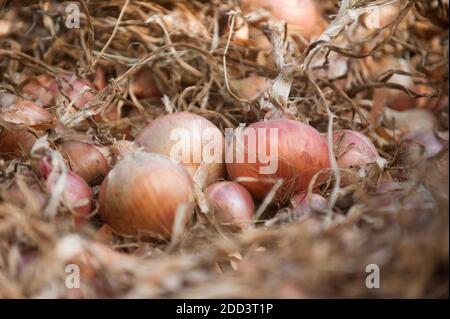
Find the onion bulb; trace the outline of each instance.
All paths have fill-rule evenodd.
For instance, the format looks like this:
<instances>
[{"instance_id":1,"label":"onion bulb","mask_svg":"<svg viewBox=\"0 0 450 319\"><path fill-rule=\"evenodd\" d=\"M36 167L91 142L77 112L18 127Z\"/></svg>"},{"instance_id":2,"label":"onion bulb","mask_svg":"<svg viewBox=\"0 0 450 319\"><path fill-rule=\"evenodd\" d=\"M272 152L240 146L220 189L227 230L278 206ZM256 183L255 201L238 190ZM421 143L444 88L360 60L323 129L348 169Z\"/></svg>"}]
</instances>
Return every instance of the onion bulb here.
<instances>
[{"instance_id":1,"label":"onion bulb","mask_svg":"<svg viewBox=\"0 0 450 319\"><path fill-rule=\"evenodd\" d=\"M81 224L85 222L87 217L93 212L93 195L92 190L86 182L79 176L68 169L65 176L65 181L63 185L61 202L75 215L75 221L77 224ZM59 184L58 182L61 177L62 179L60 172L55 172L52 166L50 157L47 156L39 160L37 167L38 175L42 176L46 181L46 185L49 196L56 192Z\"/></svg>"},{"instance_id":2,"label":"onion bulb","mask_svg":"<svg viewBox=\"0 0 450 319\"><path fill-rule=\"evenodd\" d=\"M22 125L31 127L35 129L47 129L51 127L54 119L52 115L46 110L30 101L22 99L15 99L14 97L14 102L8 105L4 105L5 97L12 95L8 93L3 93L1 97L0 106L1 111L0 114L0 120L10 124L17 125Z\"/></svg>"},{"instance_id":3,"label":"onion bulb","mask_svg":"<svg viewBox=\"0 0 450 319\"><path fill-rule=\"evenodd\" d=\"M361 133L349 130L333 131L334 150L338 165L341 168L347 168L362 167L375 162L379 159L379 155L377 149L369 139Z\"/></svg>"},{"instance_id":4,"label":"onion bulb","mask_svg":"<svg viewBox=\"0 0 450 319\"><path fill-rule=\"evenodd\" d=\"M115 231L121 234L135 235L141 232L150 232L166 236L171 234L177 208L184 204L190 210L193 197L193 182L187 171L180 165L174 162L167 157L158 154L142 152L137 152L126 156L116 164L104 180L100 188L99 199L100 206L99 212L103 220Z\"/></svg>"},{"instance_id":5,"label":"onion bulb","mask_svg":"<svg viewBox=\"0 0 450 319\"><path fill-rule=\"evenodd\" d=\"M51 105L58 93L58 86L56 82L54 77L48 74L41 74L33 78L29 83L27 83L22 89L25 96L32 98L38 105L43 106L47 106Z\"/></svg>"},{"instance_id":6,"label":"onion bulb","mask_svg":"<svg viewBox=\"0 0 450 319\"><path fill-rule=\"evenodd\" d=\"M81 177L88 183L95 183L101 181L108 172L110 168L109 159L110 158L109 149L106 147L97 146L92 143L74 140L66 140L60 147L61 154L68 160L70 167L74 173L78 174Z\"/></svg>"},{"instance_id":7,"label":"onion bulb","mask_svg":"<svg viewBox=\"0 0 450 319\"><path fill-rule=\"evenodd\" d=\"M234 89L238 97L240 97L249 100L254 100L270 87L270 81L266 77L253 75L250 77L238 80L234 80L231 82L232 86L232 89Z\"/></svg>"},{"instance_id":8,"label":"onion bulb","mask_svg":"<svg viewBox=\"0 0 450 319\"><path fill-rule=\"evenodd\" d=\"M327 208L327 200L320 195L315 193L311 193L309 197L307 192L301 192L291 198L290 203L293 209L294 213L300 216L302 215L311 213L311 210L323 210Z\"/></svg>"},{"instance_id":9,"label":"onion bulb","mask_svg":"<svg viewBox=\"0 0 450 319\"><path fill-rule=\"evenodd\" d=\"M31 133L25 130L21 129L15 130L11 130L3 129L0 133L0 158L8 159L19 158L25 158L29 155L33 145L36 141L36 137Z\"/></svg>"},{"instance_id":10,"label":"onion bulb","mask_svg":"<svg viewBox=\"0 0 450 319\"><path fill-rule=\"evenodd\" d=\"M303 36L308 39L314 36L319 35L322 31L322 23L318 8L316 4L313 0L243 0L244 8L252 10L263 8L271 12L274 17L280 20L284 20L293 31L300 31Z\"/></svg>"},{"instance_id":11,"label":"onion bulb","mask_svg":"<svg viewBox=\"0 0 450 319\"><path fill-rule=\"evenodd\" d=\"M54 119L52 115L44 109L29 101L18 98L11 94L7 93L0 93L0 122L5 124L0 133L0 157L5 159L20 158L26 158L28 155L36 139L35 135L26 128L38 129L36 130L51 128Z\"/></svg>"},{"instance_id":12,"label":"onion bulb","mask_svg":"<svg viewBox=\"0 0 450 319\"><path fill-rule=\"evenodd\" d=\"M232 180L246 178L256 179L256 181L237 181L242 185L257 199L262 199L267 195L274 185L274 180L283 179L283 183L276 196L276 201L284 201L294 193L306 190L313 176L321 170L329 166L327 147L319 132L312 127L293 120L283 119L276 119L254 123L239 134L240 138L235 137L235 141L228 146L227 155L227 171ZM232 156L234 160L228 160Z\"/></svg>"},{"instance_id":13,"label":"onion bulb","mask_svg":"<svg viewBox=\"0 0 450 319\"><path fill-rule=\"evenodd\" d=\"M410 61L392 56L387 56L375 61L371 56L364 59L364 60L372 80L379 80L378 77L385 72L392 70L397 70L410 73L414 73L414 71ZM395 88L379 88L383 93L384 102L387 107L400 111L415 108L421 100L420 98L413 98L403 91ZM408 75L394 73L386 82L401 86L408 89L422 93L426 91L424 88L419 86L414 83L414 78Z\"/></svg>"},{"instance_id":14,"label":"onion bulb","mask_svg":"<svg viewBox=\"0 0 450 319\"><path fill-rule=\"evenodd\" d=\"M145 98L160 97L161 93L158 88L153 78L151 69L147 68L144 68L137 72L132 81L131 85L131 89L134 95L139 98Z\"/></svg>"},{"instance_id":15,"label":"onion bulb","mask_svg":"<svg viewBox=\"0 0 450 319\"><path fill-rule=\"evenodd\" d=\"M60 73L54 77L46 74L42 74L36 77L37 78L23 87L23 92L37 101L35 102L43 106L50 105L53 100L57 103L62 100L67 100L68 97L70 103L73 101L75 108L80 109L94 97L94 95L90 90L94 86L87 80L78 78L72 75Z\"/></svg>"},{"instance_id":16,"label":"onion bulb","mask_svg":"<svg viewBox=\"0 0 450 319\"><path fill-rule=\"evenodd\" d=\"M203 117L189 112L182 112L166 115L155 119L142 130L135 139L136 144L143 147L145 151L166 155L177 162L181 163L193 177L202 162L207 172L206 183L208 185L213 181L224 177L225 170L224 165L224 140L222 132L211 122Z\"/></svg>"},{"instance_id":17,"label":"onion bulb","mask_svg":"<svg viewBox=\"0 0 450 319\"><path fill-rule=\"evenodd\" d=\"M239 184L234 182L225 181L212 184L205 191L205 195L210 206L216 218L222 223L231 224L231 226L241 228L245 227L251 220L255 209L253 200L249 192L244 187Z\"/></svg>"}]
</instances>

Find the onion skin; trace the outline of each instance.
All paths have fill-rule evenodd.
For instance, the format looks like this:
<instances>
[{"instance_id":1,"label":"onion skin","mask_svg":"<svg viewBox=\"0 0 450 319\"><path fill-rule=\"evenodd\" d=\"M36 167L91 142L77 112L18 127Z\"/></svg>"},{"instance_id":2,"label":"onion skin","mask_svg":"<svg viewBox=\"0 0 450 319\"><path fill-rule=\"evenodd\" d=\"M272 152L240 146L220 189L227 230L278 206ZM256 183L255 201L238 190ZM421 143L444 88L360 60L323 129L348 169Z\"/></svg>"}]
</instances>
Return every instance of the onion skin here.
<instances>
[{"instance_id":1,"label":"onion skin","mask_svg":"<svg viewBox=\"0 0 450 319\"><path fill-rule=\"evenodd\" d=\"M99 212L104 222L108 224L114 231L120 234L136 235L139 231L156 233L168 237L171 233L176 211L180 204L191 205L193 197L193 182L187 171L180 165L161 155L143 152L138 152L127 156L117 163L104 180L101 186L99 196L100 207Z\"/></svg>"},{"instance_id":2,"label":"onion skin","mask_svg":"<svg viewBox=\"0 0 450 319\"><path fill-rule=\"evenodd\" d=\"M349 130L333 131L333 140L335 144L335 148L334 150L337 160L338 166L341 168L349 168L363 166L376 162L379 157L377 149L369 139L361 133Z\"/></svg>"},{"instance_id":3,"label":"onion skin","mask_svg":"<svg viewBox=\"0 0 450 319\"><path fill-rule=\"evenodd\" d=\"M206 183L207 185L216 180L223 178L225 174L225 170L223 156L220 161L210 160L204 160L203 153L204 146L209 143L216 149L221 149L223 155L225 142L222 133L213 123L201 116L187 112L179 112L160 117L154 120L144 128L138 135L135 140L136 144L143 147L145 151L161 154L170 157L175 144L180 143L180 140L170 140L171 133L176 129L185 129L189 132L189 136L183 136L183 138L188 138L190 143L189 153L191 159L183 159L180 155L177 159L174 155L172 159L183 163L183 165L193 177L200 165L201 161L205 161L205 166L208 173ZM206 129L213 131L221 139L215 139L211 142L208 137L202 136ZM201 127L200 136L196 135L192 125L200 123ZM203 145L196 154L195 145ZM199 161L194 158L198 157Z\"/></svg>"},{"instance_id":4,"label":"onion skin","mask_svg":"<svg viewBox=\"0 0 450 319\"><path fill-rule=\"evenodd\" d=\"M414 71L409 61L391 56L387 56L379 60L376 60L371 57L368 57L363 60L366 65L371 78L371 80L376 80L378 76L390 70L396 69L401 71L413 73ZM398 89L390 88L380 88L380 90L384 99L384 104L389 108L400 111L416 108L420 103L424 103L424 99L411 97L405 92ZM393 74L386 82L400 85L408 89L422 93L428 91L414 83L413 77L399 74Z\"/></svg>"},{"instance_id":5,"label":"onion skin","mask_svg":"<svg viewBox=\"0 0 450 319\"><path fill-rule=\"evenodd\" d=\"M244 163L237 163L235 153L233 163L227 163L227 169L230 179L234 180L240 177L249 177L262 179L271 178L283 178L284 183L277 195L285 195L290 192L294 193L306 190L313 176L322 169L329 167L329 161L327 149L327 145L320 135L320 133L310 126L293 120L283 119L276 119L254 123L249 126L243 133L250 130L266 129L266 134L259 134L255 133L257 143L262 145L266 144L266 150L270 150L270 128L277 129L277 133L278 147L277 152L278 166L274 174L260 174L260 168L267 166L266 163L261 163L256 155L256 163L249 163L248 158L248 139L244 139L244 143L240 149L245 154ZM259 181L255 182L239 182L257 199L263 199L272 188L274 184ZM229 144L233 149L235 144ZM262 142L259 141L260 137L264 139Z\"/></svg>"},{"instance_id":6,"label":"onion skin","mask_svg":"<svg viewBox=\"0 0 450 319\"><path fill-rule=\"evenodd\" d=\"M38 75L35 80L24 86L23 91L26 94L35 99L37 103L43 106L49 106L55 98L56 102L61 99L65 100L69 99L69 102L75 101L73 105L78 109L82 108L86 104L94 97L93 93L87 90L78 96L79 92L88 88L93 88L94 86L88 80L80 79L70 75L60 73L55 77L45 74ZM58 81L59 83L61 87L58 87Z\"/></svg>"},{"instance_id":7,"label":"onion skin","mask_svg":"<svg viewBox=\"0 0 450 319\"><path fill-rule=\"evenodd\" d=\"M7 160L17 158L27 158L37 138L31 133L25 130L20 130L16 131L3 129L0 133L0 158L7 159Z\"/></svg>"},{"instance_id":8,"label":"onion skin","mask_svg":"<svg viewBox=\"0 0 450 319\"><path fill-rule=\"evenodd\" d=\"M47 106L51 105L55 98L58 93L58 87L54 78L54 77L48 74L41 74L36 77L32 79L32 81L26 84L22 89L24 94L34 99L38 105L43 106Z\"/></svg>"},{"instance_id":9,"label":"onion skin","mask_svg":"<svg viewBox=\"0 0 450 319\"><path fill-rule=\"evenodd\" d=\"M76 224L83 224L86 222L86 218L93 212L93 196L92 191L88 184L78 175L71 171L67 171L66 179L63 192L62 199L64 205L70 209L75 215L74 219ZM52 175L49 175L46 181L47 189L50 195L54 191L55 185L59 176L52 177Z\"/></svg>"},{"instance_id":10,"label":"onion skin","mask_svg":"<svg viewBox=\"0 0 450 319\"><path fill-rule=\"evenodd\" d=\"M35 135L26 129L26 127L32 128L38 130L51 128L55 118L48 112L32 102L18 98L7 93L0 95L0 122L4 122L9 125L0 131L0 157L5 159L22 158L27 158L36 139Z\"/></svg>"},{"instance_id":11,"label":"onion skin","mask_svg":"<svg viewBox=\"0 0 450 319\"><path fill-rule=\"evenodd\" d=\"M99 182L104 178L110 169L110 165L107 158L99 149L100 148L92 144L80 141L68 140L63 143L60 147L60 152L68 161L73 172L77 174L90 184Z\"/></svg>"},{"instance_id":12,"label":"onion skin","mask_svg":"<svg viewBox=\"0 0 450 319\"><path fill-rule=\"evenodd\" d=\"M269 10L275 18L286 21L290 28L296 31L300 31L305 38L310 38L318 34L322 31L321 20L317 6L312 0L244 0L243 5L251 10L262 8Z\"/></svg>"},{"instance_id":13,"label":"onion skin","mask_svg":"<svg viewBox=\"0 0 450 319\"><path fill-rule=\"evenodd\" d=\"M47 129L51 127L53 122L54 118L50 113L41 107L30 101L21 99L17 99L14 104L7 107L1 107L0 120L1 120L10 124L19 125L24 125L29 126L35 129Z\"/></svg>"},{"instance_id":14,"label":"onion skin","mask_svg":"<svg viewBox=\"0 0 450 319\"><path fill-rule=\"evenodd\" d=\"M147 98L160 97L161 93L156 84L153 78L151 69L145 68L137 72L131 84L131 89L134 95L138 98Z\"/></svg>"},{"instance_id":15,"label":"onion skin","mask_svg":"<svg viewBox=\"0 0 450 319\"><path fill-rule=\"evenodd\" d=\"M261 76L254 75L247 78L238 80L233 80L232 85L236 92L237 96L249 100L254 100L270 87L270 83L268 78Z\"/></svg>"},{"instance_id":16,"label":"onion skin","mask_svg":"<svg viewBox=\"0 0 450 319\"><path fill-rule=\"evenodd\" d=\"M253 200L249 192L244 187L239 184L234 182L225 181L212 184L205 191L205 195L216 218L223 223L230 223L232 227L241 228L245 227L252 219L255 209Z\"/></svg>"},{"instance_id":17,"label":"onion skin","mask_svg":"<svg viewBox=\"0 0 450 319\"><path fill-rule=\"evenodd\" d=\"M87 217L92 213L94 207L93 202L93 194L92 190L85 180L75 173L69 170L67 170L66 178L63 190L63 194L61 200L67 208L68 208L76 215L74 219L76 224L83 224L87 221ZM38 176L44 178L46 183L47 191L50 196L55 190L56 184L61 174L51 174L53 169L51 159L48 155L38 160L32 162L32 169Z\"/></svg>"},{"instance_id":18,"label":"onion skin","mask_svg":"<svg viewBox=\"0 0 450 319\"><path fill-rule=\"evenodd\" d=\"M325 210L328 204L326 199L320 195L315 193L311 193L309 197L306 192L302 192L292 197L290 203L292 207L294 212L299 215L302 215L311 213L311 209L316 210Z\"/></svg>"}]
</instances>

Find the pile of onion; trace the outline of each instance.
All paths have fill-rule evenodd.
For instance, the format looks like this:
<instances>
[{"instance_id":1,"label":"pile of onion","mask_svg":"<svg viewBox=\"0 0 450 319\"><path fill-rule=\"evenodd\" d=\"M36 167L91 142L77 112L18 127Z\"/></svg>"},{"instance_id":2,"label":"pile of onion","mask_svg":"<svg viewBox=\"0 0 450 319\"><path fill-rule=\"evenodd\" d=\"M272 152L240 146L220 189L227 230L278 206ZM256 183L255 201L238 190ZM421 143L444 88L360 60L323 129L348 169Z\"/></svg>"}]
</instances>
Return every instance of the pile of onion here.
<instances>
[{"instance_id":1,"label":"pile of onion","mask_svg":"<svg viewBox=\"0 0 450 319\"><path fill-rule=\"evenodd\" d=\"M139 133L135 140L136 144L143 147L146 151L165 155L178 162L182 162L181 163L193 177L198 169L203 162L207 175L206 180L207 185L216 180L223 178L225 173L224 160L224 140L222 132L211 122L203 117L189 112L180 112L163 116L153 120Z\"/></svg>"},{"instance_id":2,"label":"pile of onion","mask_svg":"<svg viewBox=\"0 0 450 319\"><path fill-rule=\"evenodd\" d=\"M126 156L116 164L104 180L101 186L99 196L99 212L103 220L116 232L122 234L135 235L139 233L149 233L158 234L166 237L171 234L176 212L181 205L186 205L186 209L191 210L193 195L193 182L188 172L180 165L162 155L144 152L137 152Z\"/></svg>"},{"instance_id":3,"label":"pile of onion","mask_svg":"<svg viewBox=\"0 0 450 319\"><path fill-rule=\"evenodd\" d=\"M253 200L249 192L244 187L239 184L234 182L225 181L212 184L205 191L205 195L212 211L218 221L224 224L232 226L234 228L241 229L246 227L251 221L255 208Z\"/></svg>"},{"instance_id":4,"label":"pile of onion","mask_svg":"<svg viewBox=\"0 0 450 319\"><path fill-rule=\"evenodd\" d=\"M288 197L292 194L306 190L312 178L321 170L329 167L329 161L327 149L327 145L317 130L310 126L293 120L283 119L276 119L254 123L243 131L241 137L228 145L227 156L233 157L232 161L227 161L227 170L231 180L241 179L240 183L257 199L262 199L267 195L274 185L274 180L283 179L283 184L276 195L276 200L285 201L281 197ZM270 165L269 161L277 164L273 173L264 169ZM247 137L255 135L255 144ZM255 181L242 181L242 178L250 178ZM271 150L271 145L276 148ZM320 177L315 180L320 182ZM268 156L265 161L264 156Z\"/></svg>"}]
</instances>

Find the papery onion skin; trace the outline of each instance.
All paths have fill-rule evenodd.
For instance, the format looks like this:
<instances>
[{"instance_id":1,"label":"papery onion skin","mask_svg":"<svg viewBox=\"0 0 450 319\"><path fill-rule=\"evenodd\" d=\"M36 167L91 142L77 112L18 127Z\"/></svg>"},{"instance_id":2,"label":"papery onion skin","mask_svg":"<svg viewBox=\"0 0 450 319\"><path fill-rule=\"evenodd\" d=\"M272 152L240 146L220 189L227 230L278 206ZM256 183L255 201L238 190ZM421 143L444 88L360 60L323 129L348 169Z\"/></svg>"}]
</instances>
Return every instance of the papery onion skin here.
<instances>
[{"instance_id":1,"label":"papery onion skin","mask_svg":"<svg viewBox=\"0 0 450 319\"><path fill-rule=\"evenodd\" d=\"M7 107L1 107L0 120L1 120L10 124L21 125L26 125L36 129L47 129L51 127L54 120L54 117L47 111L41 107L30 101L21 99L17 99L15 103Z\"/></svg>"},{"instance_id":2,"label":"papery onion skin","mask_svg":"<svg viewBox=\"0 0 450 319\"><path fill-rule=\"evenodd\" d=\"M189 149L190 159L185 159L174 156L173 160L182 162L184 166L193 177L200 165L201 161L205 161L205 166L208 173L206 184L208 185L213 181L223 178L225 173L224 160L224 146L225 144L222 132L213 123L201 116L187 112L180 112L169 114L158 118L149 123L138 135L135 140L137 145L144 147L145 151L161 154L170 157L175 145L180 143L180 140L171 140L171 134L178 129L188 130L190 136L182 136L188 138L190 144ZM213 158L207 159L204 158L203 150L206 143L214 147L214 149L221 150L222 156L217 161ZM217 138L213 139L213 143L208 137L202 136L206 129L216 134ZM192 129L196 124L200 124L200 130ZM197 150L196 145L202 145ZM200 136L195 134L197 130Z\"/></svg>"},{"instance_id":3,"label":"papery onion skin","mask_svg":"<svg viewBox=\"0 0 450 319\"><path fill-rule=\"evenodd\" d=\"M270 178L275 179L283 178L284 183L277 195L284 196L306 190L313 176L321 170L329 167L329 161L327 149L327 145L317 130L310 126L293 120L283 119L275 119L255 123L246 128L243 134L248 130L252 130L256 133L260 129L265 129L266 134L257 135L257 143L266 144L267 155L270 149L270 128L278 130L276 136L278 142L277 155L278 165L274 174L261 174L260 168L268 166L266 163L260 163L258 154L256 157L256 163L251 163L247 160L249 145L246 137L243 145L240 149L245 153L244 163L239 163L235 155L235 150L233 150L234 158L231 164L227 162L226 167L231 181L241 177L248 177L262 179ZM257 199L263 199L272 188L274 184L261 181L253 182L246 182L238 182L245 187ZM228 148L229 153L231 148L236 149L235 144L230 144ZM259 138L265 139L260 143ZM317 181L321 181L319 177Z\"/></svg>"},{"instance_id":4,"label":"papery onion skin","mask_svg":"<svg viewBox=\"0 0 450 319\"><path fill-rule=\"evenodd\" d=\"M193 188L193 182L188 172L180 165L162 155L144 152L138 152L126 156L116 164L104 180L100 188L99 199L100 206L99 212L104 222L108 224L114 231L120 234L136 235L140 232L149 232L168 237L171 233L176 211L179 206L183 204L188 205L188 209L192 208Z\"/></svg>"},{"instance_id":5,"label":"papery onion skin","mask_svg":"<svg viewBox=\"0 0 450 319\"><path fill-rule=\"evenodd\" d=\"M211 208L219 222L230 224L234 227L239 228L244 228L251 222L255 209L253 200L249 192L244 187L239 184L234 182L225 181L223 182L218 182L211 185L204 191L205 195Z\"/></svg>"},{"instance_id":6,"label":"papery onion skin","mask_svg":"<svg viewBox=\"0 0 450 319\"><path fill-rule=\"evenodd\" d=\"M100 182L106 175L110 169L110 165L107 158L100 150L99 147L89 143L73 140L67 140L60 147L60 152L69 162L70 166L74 173L80 175L88 184Z\"/></svg>"},{"instance_id":7,"label":"papery onion skin","mask_svg":"<svg viewBox=\"0 0 450 319\"><path fill-rule=\"evenodd\" d=\"M334 148L334 152L336 156L338 165L341 168L347 168L363 166L376 162L379 157L378 151L371 141L364 135L358 132L349 130L339 130L333 132L333 140L335 144Z\"/></svg>"}]
</instances>

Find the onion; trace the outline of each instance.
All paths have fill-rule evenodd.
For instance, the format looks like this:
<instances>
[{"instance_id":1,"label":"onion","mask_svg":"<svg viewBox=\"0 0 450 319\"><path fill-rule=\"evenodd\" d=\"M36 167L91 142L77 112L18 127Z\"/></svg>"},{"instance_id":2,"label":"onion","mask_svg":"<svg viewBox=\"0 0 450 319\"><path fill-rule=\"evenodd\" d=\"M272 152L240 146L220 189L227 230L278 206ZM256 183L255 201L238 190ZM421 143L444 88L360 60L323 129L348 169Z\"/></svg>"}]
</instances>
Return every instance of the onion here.
<instances>
[{"instance_id":1,"label":"onion","mask_svg":"<svg viewBox=\"0 0 450 319\"><path fill-rule=\"evenodd\" d=\"M64 157L68 160L70 166L73 172L77 174L89 183L96 183L102 180L108 172L110 168L109 160L110 156L108 148L97 146L91 143L73 140L68 140L63 143L60 148L60 151Z\"/></svg>"},{"instance_id":2,"label":"onion","mask_svg":"<svg viewBox=\"0 0 450 319\"><path fill-rule=\"evenodd\" d=\"M21 99L17 99L14 103L5 107L4 104L0 105L1 110L0 115L0 120L6 122L10 124L19 125L23 125L31 127L37 129L47 129L51 127L54 118L49 112L33 103L33 102ZM7 92L6 95L10 95Z\"/></svg>"},{"instance_id":3,"label":"onion","mask_svg":"<svg viewBox=\"0 0 450 319\"><path fill-rule=\"evenodd\" d=\"M387 56L380 60L375 60L371 57L364 59L372 80L374 80L380 75L390 70L394 70L395 69L406 72L413 73L414 71L410 62L404 59L393 57L395 56ZM420 98L415 98L411 97L406 93L398 89L390 88L381 88L383 95L384 101L387 107L400 111L415 108L421 100ZM408 89L424 93L425 92L424 88L419 86L414 83L413 77L407 75L403 75L395 73L386 82L400 85Z\"/></svg>"},{"instance_id":4,"label":"onion","mask_svg":"<svg viewBox=\"0 0 450 319\"><path fill-rule=\"evenodd\" d=\"M44 73L36 77L36 79L23 87L23 92L36 100L37 103L45 106L50 105L54 98L58 103L61 99L65 100L68 98L70 102L74 101L75 108L80 109L95 96L93 93L89 91L94 86L87 80L83 79L79 79L71 75L61 73L53 77Z\"/></svg>"},{"instance_id":5,"label":"onion","mask_svg":"<svg viewBox=\"0 0 450 319\"><path fill-rule=\"evenodd\" d=\"M273 187L273 183L264 182L264 179L283 179L283 184L276 196L277 201L285 201L280 198L280 194L290 198L290 194L306 190L313 176L322 169L329 167L327 147L319 132L312 127L293 120L283 119L263 121L251 125L243 131L241 137L229 145L227 153L227 171L232 180L245 177L256 178L256 182L244 181L240 182L257 199L263 199ZM255 143L251 143L251 137L255 135ZM229 156L234 158L228 161Z\"/></svg>"},{"instance_id":6,"label":"onion","mask_svg":"<svg viewBox=\"0 0 450 319\"><path fill-rule=\"evenodd\" d=\"M211 122L201 116L187 112L180 112L167 115L155 119L142 130L135 139L136 145L144 147L145 151L162 154L182 163L189 173L193 176L203 161L207 175L206 182L207 186L213 181L224 177L225 170L223 162L224 154L224 140L222 132Z\"/></svg>"},{"instance_id":7,"label":"onion","mask_svg":"<svg viewBox=\"0 0 450 319\"><path fill-rule=\"evenodd\" d=\"M259 96L270 87L270 81L266 77L253 75L247 78L242 79L238 80L233 80L231 83L233 88L236 92L237 96L249 100L253 100Z\"/></svg>"},{"instance_id":8,"label":"onion","mask_svg":"<svg viewBox=\"0 0 450 319\"><path fill-rule=\"evenodd\" d=\"M138 71L133 80L131 84L131 89L134 95L139 98L145 98L160 97L161 93L158 88L154 80L152 75L152 71L148 68L144 68Z\"/></svg>"},{"instance_id":9,"label":"onion","mask_svg":"<svg viewBox=\"0 0 450 319\"><path fill-rule=\"evenodd\" d=\"M315 193L311 193L309 198L306 192L301 192L291 198L290 203L293 209L294 213L300 216L306 214L310 214L314 210L325 210L327 207L327 200L320 195Z\"/></svg>"},{"instance_id":10,"label":"onion","mask_svg":"<svg viewBox=\"0 0 450 319\"><path fill-rule=\"evenodd\" d=\"M65 180L63 187L61 202L75 215L75 221L77 224L81 224L85 222L87 217L93 212L93 194L91 189L87 183L79 176L70 170L67 170ZM52 166L50 156L46 156L38 161L37 165L34 169L38 175L43 177L46 181L47 190L50 196L54 192L58 186L58 181L61 176L59 172L54 172Z\"/></svg>"},{"instance_id":11,"label":"onion","mask_svg":"<svg viewBox=\"0 0 450 319\"><path fill-rule=\"evenodd\" d=\"M205 191L205 195L216 217L220 222L230 224L235 227L242 228L246 226L251 220L255 209L253 200L249 192L244 187L237 183L227 181L211 184Z\"/></svg>"},{"instance_id":12,"label":"onion","mask_svg":"<svg viewBox=\"0 0 450 319\"><path fill-rule=\"evenodd\" d=\"M349 130L341 130L333 132L333 140L335 144L335 148L334 150L337 160L338 166L341 168L363 167L367 165L375 162L379 159L379 155L377 149L367 137L360 133Z\"/></svg>"},{"instance_id":13,"label":"onion","mask_svg":"<svg viewBox=\"0 0 450 319\"><path fill-rule=\"evenodd\" d=\"M433 113L425 109L414 109L403 111L401 112L389 109L385 109L383 115L383 125L389 129L395 130L396 135L400 140L407 141L408 152L410 157L416 157L420 152L419 159L424 155L427 159L436 155L445 148L445 142L435 134L438 126L437 120ZM421 149L419 152L414 152L416 151L409 141L413 141L423 146L425 151L422 155Z\"/></svg>"},{"instance_id":14,"label":"onion","mask_svg":"<svg viewBox=\"0 0 450 319\"><path fill-rule=\"evenodd\" d=\"M62 84L62 92L68 97L70 102L74 102L74 106L78 109L82 109L94 96L93 92L88 91L94 87L88 80L83 79L79 79L74 76L63 74L65 75L59 75L58 78Z\"/></svg>"},{"instance_id":15,"label":"onion","mask_svg":"<svg viewBox=\"0 0 450 319\"><path fill-rule=\"evenodd\" d=\"M44 109L29 101L17 98L13 95L8 93L0 93L0 122L6 123L0 134L0 157L5 159L20 158L25 158L28 156L32 146L36 140L36 136L26 129L26 127L34 129L46 129L51 127L54 119L52 115Z\"/></svg>"},{"instance_id":16,"label":"onion","mask_svg":"<svg viewBox=\"0 0 450 319\"><path fill-rule=\"evenodd\" d=\"M21 189L17 184L13 185L11 188L6 190L2 192L2 197L4 201L10 202L18 206L23 207L31 206L32 205L39 211L44 208L47 202L48 198L46 194L42 192L38 185L35 183L33 184L28 184L26 190Z\"/></svg>"},{"instance_id":17,"label":"onion","mask_svg":"<svg viewBox=\"0 0 450 319\"><path fill-rule=\"evenodd\" d=\"M26 158L30 153L32 147L36 140L36 137L31 133L27 131L23 130L7 130L5 129L0 132L0 158L8 159L21 158Z\"/></svg>"},{"instance_id":18,"label":"onion","mask_svg":"<svg viewBox=\"0 0 450 319\"><path fill-rule=\"evenodd\" d=\"M109 224L114 231L123 234L136 235L139 231L156 233L165 236L171 235L172 227L177 209L181 205L187 205L190 209L193 197L193 182L187 171L180 165L161 155L143 152L138 152L126 156L112 169L102 183L99 194L100 214L105 223Z\"/></svg>"},{"instance_id":19,"label":"onion","mask_svg":"<svg viewBox=\"0 0 450 319\"><path fill-rule=\"evenodd\" d=\"M399 112L394 110L388 109L384 109L382 121L384 126L390 129L394 129L400 134L405 134L411 132L424 131L428 131L433 130L437 127L437 122L435 117L432 112L424 109L413 109Z\"/></svg>"},{"instance_id":20,"label":"onion","mask_svg":"<svg viewBox=\"0 0 450 319\"><path fill-rule=\"evenodd\" d=\"M251 10L262 8L269 10L275 18L286 21L290 28L295 31L300 31L305 38L309 39L314 36L319 35L322 31L322 22L319 15L319 11L313 0L243 0L244 10L246 7Z\"/></svg>"},{"instance_id":21,"label":"onion","mask_svg":"<svg viewBox=\"0 0 450 319\"><path fill-rule=\"evenodd\" d=\"M41 74L34 78L22 88L24 94L29 97L35 100L36 103L41 106L49 106L54 100L58 93L58 87L54 77L48 74Z\"/></svg>"}]
</instances>

